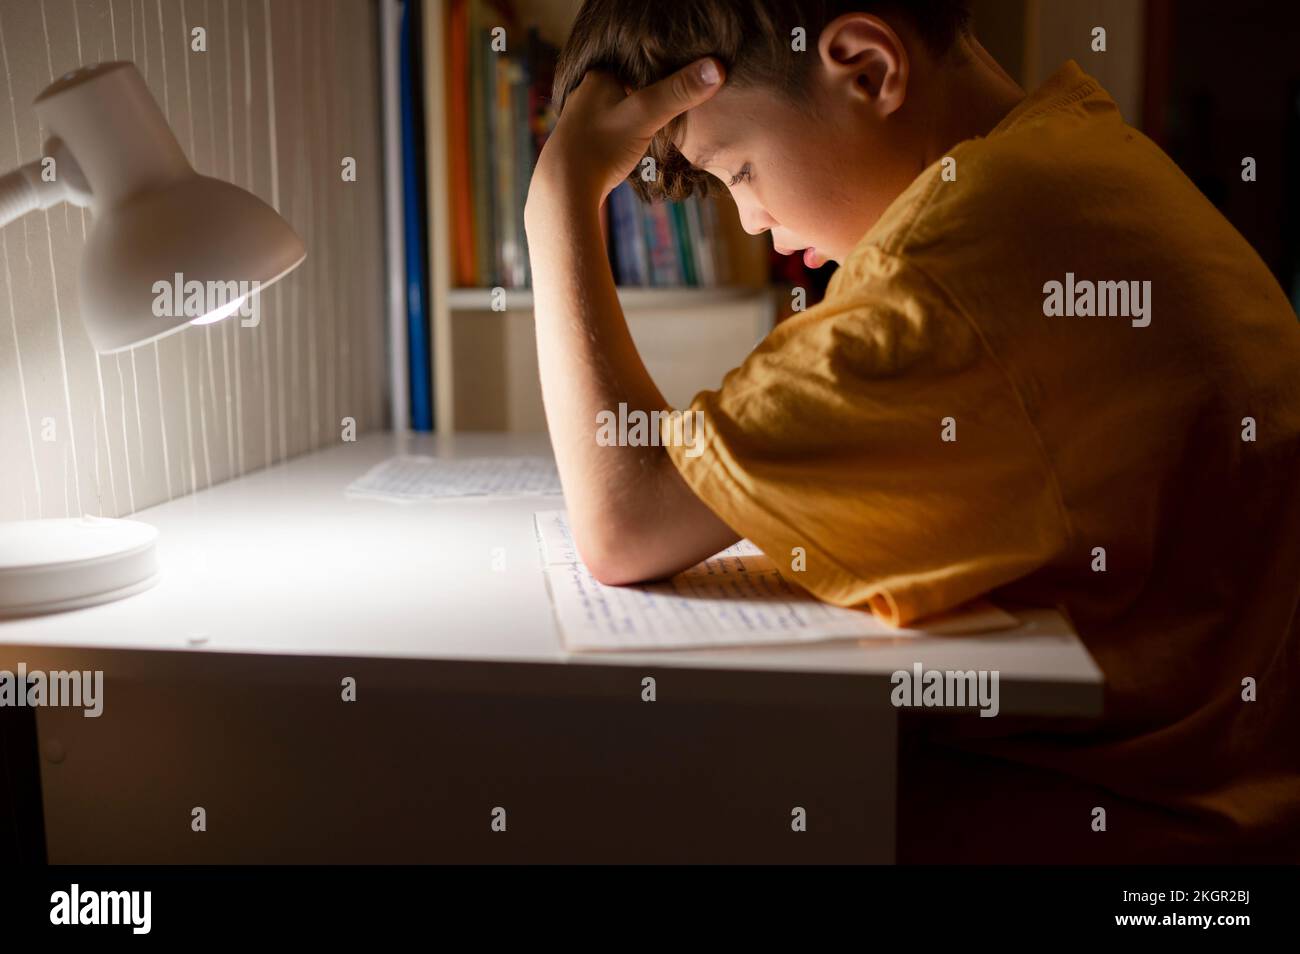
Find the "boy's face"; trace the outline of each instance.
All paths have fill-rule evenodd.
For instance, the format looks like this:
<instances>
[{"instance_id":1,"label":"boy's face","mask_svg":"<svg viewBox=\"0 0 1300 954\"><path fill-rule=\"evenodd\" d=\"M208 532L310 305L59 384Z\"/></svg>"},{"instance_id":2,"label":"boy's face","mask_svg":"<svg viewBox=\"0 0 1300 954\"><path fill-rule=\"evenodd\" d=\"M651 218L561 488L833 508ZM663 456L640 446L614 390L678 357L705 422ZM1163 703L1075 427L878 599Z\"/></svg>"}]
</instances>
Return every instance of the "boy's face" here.
<instances>
[{"instance_id":1,"label":"boy's face","mask_svg":"<svg viewBox=\"0 0 1300 954\"><path fill-rule=\"evenodd\" d=\"M803 252L805 262L814 268L830 260L841 262L891 203L922 170L895 124L863 105L863 97L815 72L809 81L807 109L790 102L774 90L725 86L716 96L686 113L685 129L676 144L687 161L720 179L729 188L747 233L771 232L774 247L781 253Z\"/></svg>"}]
</instances>

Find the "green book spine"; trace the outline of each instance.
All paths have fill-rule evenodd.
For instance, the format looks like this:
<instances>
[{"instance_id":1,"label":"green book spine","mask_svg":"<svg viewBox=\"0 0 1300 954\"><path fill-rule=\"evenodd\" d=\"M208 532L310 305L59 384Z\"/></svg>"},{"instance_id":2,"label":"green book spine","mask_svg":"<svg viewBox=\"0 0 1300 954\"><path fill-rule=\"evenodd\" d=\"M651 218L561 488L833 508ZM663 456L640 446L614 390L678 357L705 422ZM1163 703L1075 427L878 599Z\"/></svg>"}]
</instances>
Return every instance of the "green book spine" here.
<instances>
[{"instance_id":1,"label":"green book spine","mask_svg":"<svg viewBox=\"0 0 1300 954\"><path fill-rule=\"evenodd\" d=\"M695 267L693 249L690 237L684 202L673 202L670 206L672 213L672 222L674 237L674 244L677 249L684 283L688 286L697 286L699 282Z\"/></svg>"}]
</instances>

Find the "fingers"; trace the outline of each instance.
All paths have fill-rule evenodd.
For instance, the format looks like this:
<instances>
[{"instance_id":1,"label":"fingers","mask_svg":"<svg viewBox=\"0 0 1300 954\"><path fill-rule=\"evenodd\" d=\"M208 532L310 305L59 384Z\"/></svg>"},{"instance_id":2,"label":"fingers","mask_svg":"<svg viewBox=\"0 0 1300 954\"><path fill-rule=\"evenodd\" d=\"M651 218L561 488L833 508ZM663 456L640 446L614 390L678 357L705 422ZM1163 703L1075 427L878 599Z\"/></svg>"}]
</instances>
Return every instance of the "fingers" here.
<instances>
[{"instance_id":1,"label":"fingers","mask_svg":"<svg viewBox=\"0 0 1300 954\"><path fill-rule=\"evenodd\" d=\"M592 69L588 71L577 86L570 92L566 102L566 110L569 102L577 100L590 100L591 104L597 108L613 108L627 96L626 88L619 84L612 74L605 71Z\"/></svg>"},{"instance_id":2,"label":"fingers","mask_svg":"<svg viewBox=\"0 0 1300 954\"><path fill-rule=\"evenodd\" d=\"M710 99L722 87L724 78L721 64L711 57L699 60L628 96L619 107L634 116L643 133L652 134L680 114Z\"/></svg>"}]
</instances>

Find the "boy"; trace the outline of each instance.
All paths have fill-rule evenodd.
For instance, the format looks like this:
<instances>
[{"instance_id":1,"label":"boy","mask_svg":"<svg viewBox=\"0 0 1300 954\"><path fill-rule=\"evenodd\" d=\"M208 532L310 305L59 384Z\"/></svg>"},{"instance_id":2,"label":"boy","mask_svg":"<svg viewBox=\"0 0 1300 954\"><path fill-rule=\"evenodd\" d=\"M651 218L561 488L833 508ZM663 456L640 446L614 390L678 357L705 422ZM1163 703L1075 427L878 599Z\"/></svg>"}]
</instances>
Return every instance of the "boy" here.
<instances>
[{"instance_id":1,"label":"boy","mask_svg":"<svg viewBox=\"0 0 1300 954\"><path fill-rule=\"evenodd\" d=\"M1300 685L1300 328L1281 290L1255 253L1154 144L1123 122L1111 98L1072 62L1027 96L975 41L963 1L588 0L579 14L555 78L559 123L538 161L526 209L546 414L579 550L597 578L618 585L674 573L746 535L776 559L803 547L807 567L796 579L816 596L905 625L985 593L1064 608L1106 676L1108 697L1102 723L1028 728L1001 717L993 738L956 740L986 758L928 756L930 781L902 794L902 857L954 857L907 832L908 818L943 833L943 794L969 781L951 804L988 834L982 842L960 823L946 832L972 857L1029 860L1192 860L1300 857L1300 714L1293 693ZM642 195L679 197L716 179L727 187L748 232L771 232L776 250L840 264L822 303L783 322L721 386L694 399L704 425L704 448L599 446L592 435L601 410L665 408L628 335L601 240L599 204L628 176ZM1094 807L1107 808L1109 835L1093 831ZM646 155L656 162L653 182L640 177Z\"/></svg>"}]
</instances>

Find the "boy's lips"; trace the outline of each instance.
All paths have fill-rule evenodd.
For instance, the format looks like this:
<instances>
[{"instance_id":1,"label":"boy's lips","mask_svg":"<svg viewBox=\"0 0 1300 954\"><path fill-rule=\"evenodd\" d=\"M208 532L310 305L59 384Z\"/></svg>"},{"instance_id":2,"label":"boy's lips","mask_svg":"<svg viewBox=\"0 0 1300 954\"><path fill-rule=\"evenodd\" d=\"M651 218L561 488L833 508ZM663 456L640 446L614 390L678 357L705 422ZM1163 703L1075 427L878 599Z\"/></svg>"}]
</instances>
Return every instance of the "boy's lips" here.
<instances>
[{"instance_id":1,"label":"boy's lips","mask_svg":"<svg viewBox=\"0 0 1300 954\"><path fill-rule=\"evenodd\" d=\"M805 266L812 269L818 268L825 263L826 259L818 254L815 248L810 246L802 249L802 255ZM780 254L785 255L792 255L797 253L801 250L795 249L787 249L780 246L774 246L776 251Z\"/></svg>"}]
</instances>

